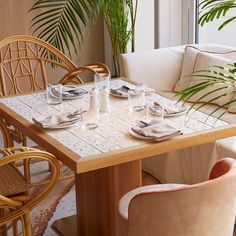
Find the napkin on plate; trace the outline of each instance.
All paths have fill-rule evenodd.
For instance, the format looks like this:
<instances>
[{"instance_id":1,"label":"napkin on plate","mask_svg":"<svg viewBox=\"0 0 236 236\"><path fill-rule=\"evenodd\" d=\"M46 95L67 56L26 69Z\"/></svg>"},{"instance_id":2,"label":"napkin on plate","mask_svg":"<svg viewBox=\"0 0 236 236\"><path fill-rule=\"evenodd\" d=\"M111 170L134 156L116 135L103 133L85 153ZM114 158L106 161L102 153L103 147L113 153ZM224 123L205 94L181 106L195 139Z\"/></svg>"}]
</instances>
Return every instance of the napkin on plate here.
<instances>
[{"instance_id":1,"label":"napkin on plate","mask_svg":"<svg viewBox=\"0 0 236 236\"><path fill-rule=\"evenodd\" d=\"M77 110L75 111L70 113L70 112L58 115L50 115L46 117L32 118L33 122L37 125L43 128L59 126L69 125L74 123L81 119L81 115L83 112L84 111Z\"/></svg>"},{"instance_id":2,"label":"napkin on plate","mask_svg":"<svg viewBox=\"0 0 236 236\"><path fill-rule=\"evenodd\" d=\"M87 94L87 90L83 89L84 88L80 88L73 86L68 86L64 85L62 89L62 93L63 97L67 97L66 98L78 96L78 97L83 95Z\"/></svg>"},{"instance_id":3,"label":"napkin on plate","mask_svg":"<svg viewBox=\"0 0 236 236\"><path fill-rule=\"evenodd\" d=\"M154 102L154 105L149 107L149 108L153 113L157 113L157 114L161 113L162 109L164 110L165 114L173 114L181 112L185 110L185 108L181 105L183 104L179 104L175 102L166 104L157 102Z\"/></svg>"},{"instance_id":4,"label":"napkin on plate","mask_svg":"<svg viewBox=\"0 0 236 236\"><path fill-rule=\"evenodd\" d=\"M156 141L160 141L168 139L177 135L183 134L182 133L182 132L169 124L163 121L157 121L153 122L150 122L150 125L144 126L136 126L131 129L136 133L145 137L149 137Z\"/></svg>"},{"instance_id":5,"label":"napkin on plate","mask_svg":"<svg viewBox=\"0 0 236 236\"><path fill-rule=\"evenodd\" d=\"M131 88L127 86L124 85L120 87L115 89L110 89L110 92L113 94L125 97L129 96L128 95L128 91L132 89Z\"/></svg>"}]
</instances>

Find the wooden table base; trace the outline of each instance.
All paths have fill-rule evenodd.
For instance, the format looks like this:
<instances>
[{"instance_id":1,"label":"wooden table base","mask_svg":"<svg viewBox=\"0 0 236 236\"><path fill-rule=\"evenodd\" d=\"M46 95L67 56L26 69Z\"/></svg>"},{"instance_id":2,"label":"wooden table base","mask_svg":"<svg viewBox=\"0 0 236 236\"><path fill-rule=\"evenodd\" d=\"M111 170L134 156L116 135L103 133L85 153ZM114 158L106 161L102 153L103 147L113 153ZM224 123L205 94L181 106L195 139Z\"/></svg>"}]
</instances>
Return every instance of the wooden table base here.
<instances>
[{"instance_id":1,"label":"wooden table base","mask_svg":"<svg viewBox=\"0 0 236 236\"><path fill-rule=\"evenodd\" d=\"M141 161L137 161L131 162L116 166L97 170L81 174L76 175L75 183L76 189L76 196L78 217L77 221L79 226L78 236L116 236L117 234L118 207L118 203L120 199L124 194L133 189L141 186ZM54 230L61 235L75 235L75 231L72 230L75 226L75 218L71 217L56 221L53 225Z\"/></svg>"},{"instance_id":2,"label":"wooden table base","mask_svg":"<svg viewBox=\"0 0 236 236\"><path fill-rule=\"evenodd\" d=\"M58 235L63 236L67 236L65 235L72 236L81 236L81 234L77 233L77 216L75 215L72 216L64 218L54 221L51 227Z\"/></svg>"}]
</instances>

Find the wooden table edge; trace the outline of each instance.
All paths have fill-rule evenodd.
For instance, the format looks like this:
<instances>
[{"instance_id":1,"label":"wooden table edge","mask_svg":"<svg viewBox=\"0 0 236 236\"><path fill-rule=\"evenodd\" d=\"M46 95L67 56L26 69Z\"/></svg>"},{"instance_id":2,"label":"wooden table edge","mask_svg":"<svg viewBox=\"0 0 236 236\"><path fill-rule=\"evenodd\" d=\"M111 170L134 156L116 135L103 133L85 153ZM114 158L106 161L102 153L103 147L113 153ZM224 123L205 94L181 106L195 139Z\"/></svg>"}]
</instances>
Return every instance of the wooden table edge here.
<instances>
[{"instance_id":1,"label":"wooden table edge","mask_svg":"<svg viewBox=\"0 0 236 236\"><path fill-rule=\"evenodd\" d=\"M155 142L149 143L145 142L144 144L107 153L82 158L77 154L51 137L41 129L37 127L2 103L0 103L0 114L8 120L18 128L30 138L48 151L55 155L58 159L70 168L77 173L82 173L93 170L112 166L125 163L126 162L133 161L168 152L202 144L212 142L218 139L222 139L236 135L236 125L229 124L229 125L189 134L178 136L172 139L161 142L153 143Z\"/></svg>"}]
</instances>

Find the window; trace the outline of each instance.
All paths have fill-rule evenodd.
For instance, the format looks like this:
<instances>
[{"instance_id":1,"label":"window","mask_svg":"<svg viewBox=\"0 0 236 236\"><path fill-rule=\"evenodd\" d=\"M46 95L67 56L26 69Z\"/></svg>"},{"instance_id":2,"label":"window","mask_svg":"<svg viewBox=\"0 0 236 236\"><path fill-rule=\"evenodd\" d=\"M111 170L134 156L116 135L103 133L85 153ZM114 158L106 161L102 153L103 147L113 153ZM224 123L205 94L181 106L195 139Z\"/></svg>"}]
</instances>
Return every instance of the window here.
<instances>
[{"instance_id":1,"label":"window","mask_svg":"<svg viewBox=\"0 0 236 236\"><path fill-rule=\"evenodd\" d=\"M218 28L221 24L223 22L229 18L231 16L236 16L236 9L232 9L227 15L227 16L218 20L216 20L205 25L203 27L199 26L197 27L198 29L196 32L197 38L197 42L200 43L207 43L222 44L236 47L236 42L235 38L236 34L236 22L233 22L228 25L220 31L218 31ZM196 10L197 12L195 13L199 14L198 10Z\"/></svg>"}]
</instances>

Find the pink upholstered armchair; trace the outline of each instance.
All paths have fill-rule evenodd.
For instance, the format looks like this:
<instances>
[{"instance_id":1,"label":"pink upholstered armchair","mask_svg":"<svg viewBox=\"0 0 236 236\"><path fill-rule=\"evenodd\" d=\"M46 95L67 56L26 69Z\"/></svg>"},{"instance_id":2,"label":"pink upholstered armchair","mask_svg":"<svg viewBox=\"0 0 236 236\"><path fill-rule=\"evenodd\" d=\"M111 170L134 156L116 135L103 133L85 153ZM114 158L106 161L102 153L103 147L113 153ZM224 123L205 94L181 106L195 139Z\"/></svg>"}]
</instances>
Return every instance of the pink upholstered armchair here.
<instances>
[{"instance_id":1,"label":"pink upholstered armchair","mask_svg":"<svg viewBox=\"0 0 236 236\"><path fill-rule=\"evenodd\" d=\"M152 185L139 188L129 192L123 196L119 203L120 221L119 230L120 236L232 236L236 212L236 161L230 158L224 158L217 162L212 169L210 175L209 180L204 182L192 185L165 184L159 185Z\"/></svg>"}]
</instances>

